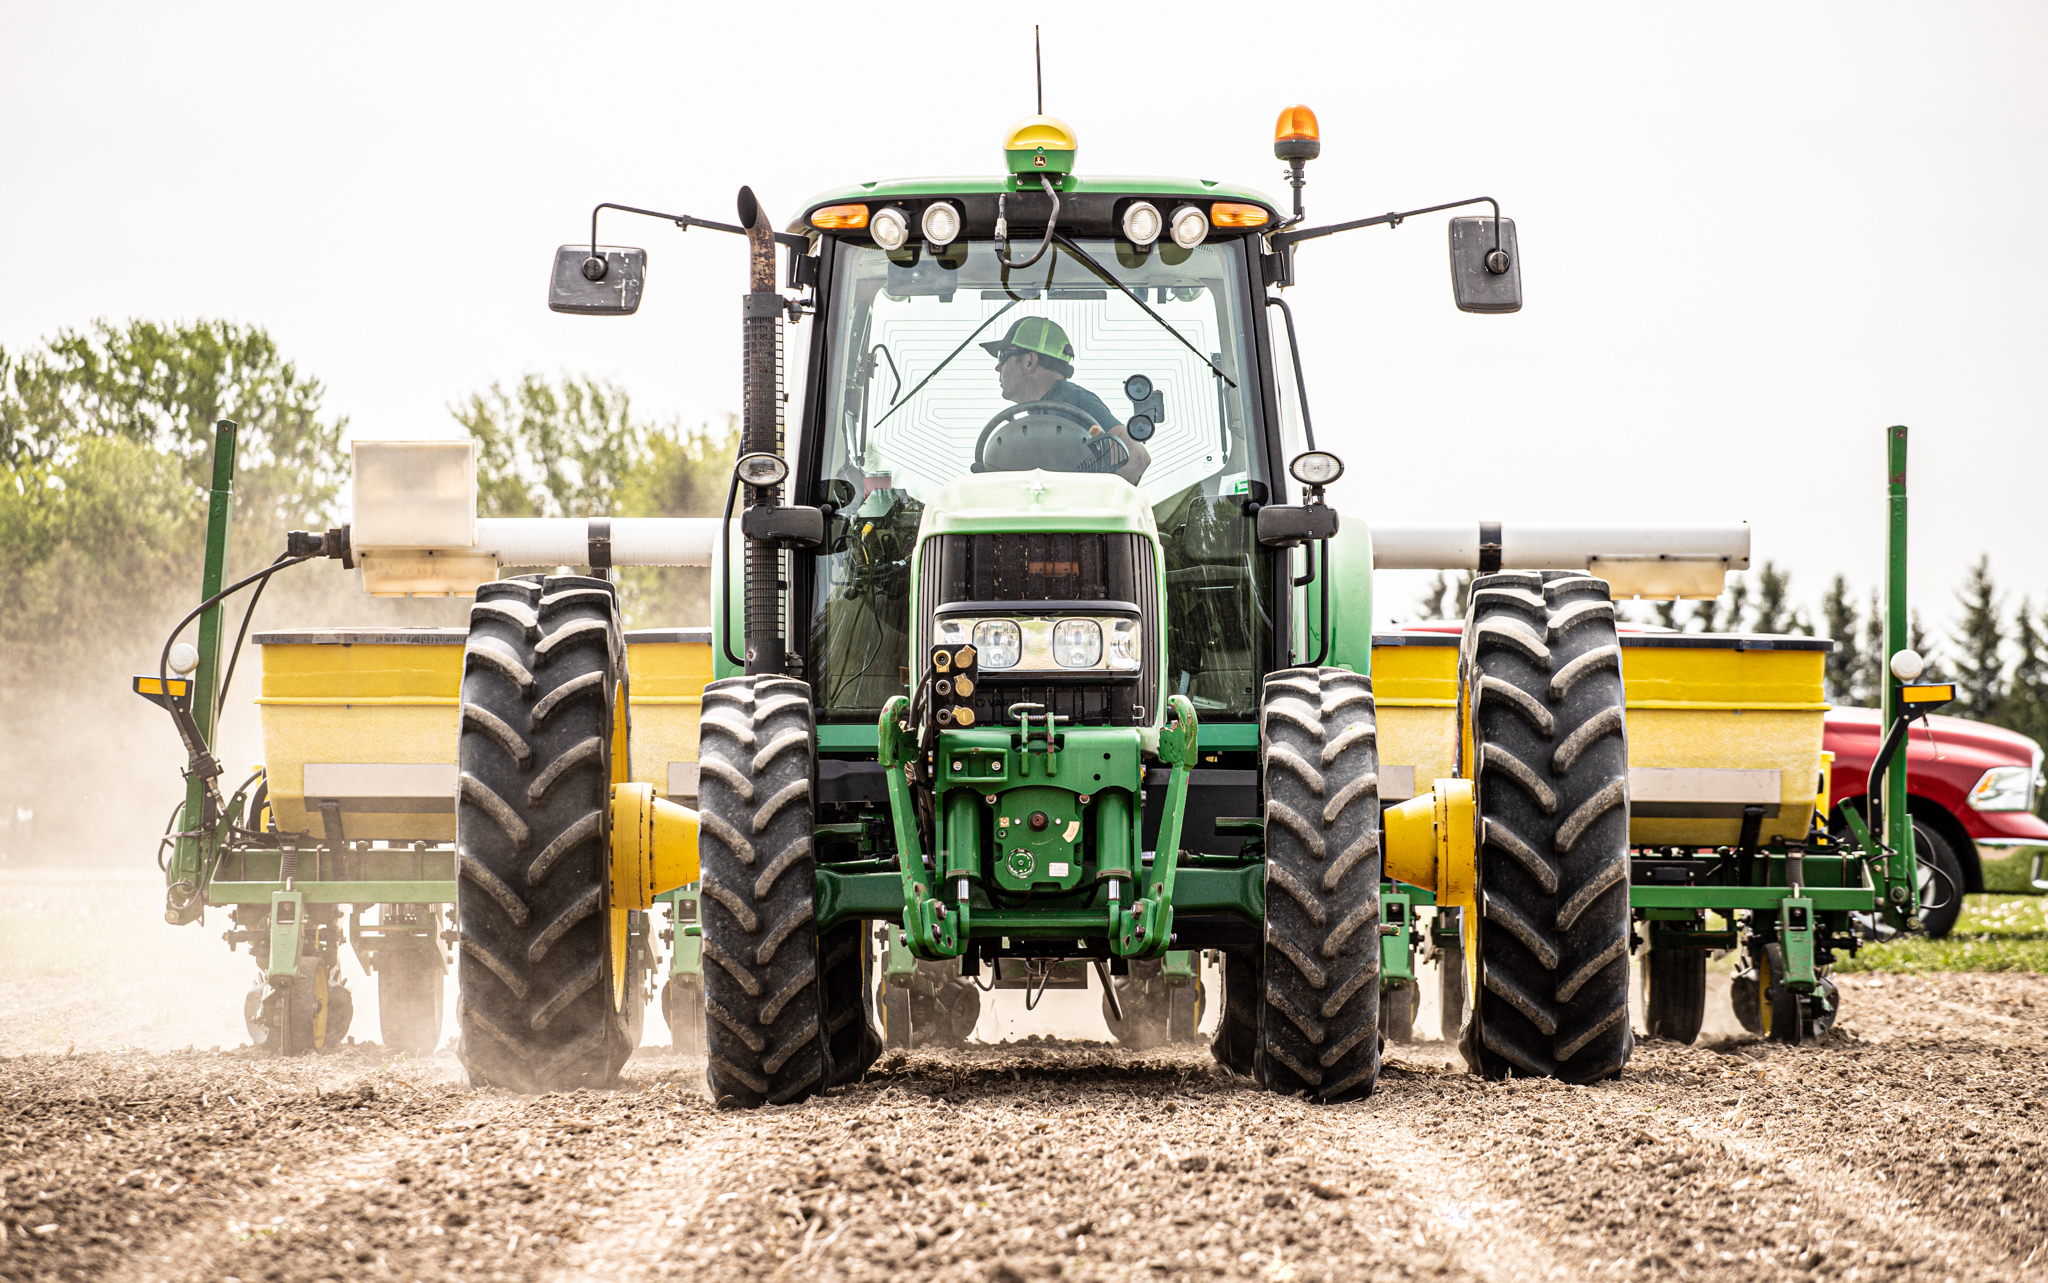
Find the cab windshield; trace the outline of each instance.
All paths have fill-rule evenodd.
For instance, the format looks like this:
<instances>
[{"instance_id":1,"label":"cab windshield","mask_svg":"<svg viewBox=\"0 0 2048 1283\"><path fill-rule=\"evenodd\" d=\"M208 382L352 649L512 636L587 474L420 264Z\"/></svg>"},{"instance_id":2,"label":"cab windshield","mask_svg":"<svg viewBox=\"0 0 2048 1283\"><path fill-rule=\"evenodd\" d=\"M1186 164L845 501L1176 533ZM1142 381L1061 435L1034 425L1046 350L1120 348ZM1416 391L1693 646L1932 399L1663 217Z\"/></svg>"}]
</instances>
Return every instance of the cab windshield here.
<instances>
[{"instance_id":1,"label":"cab windshield","mask_svg":"<svg viewBox=\"0 0 2048 1283\"><path fill-rule=\"evenodd\" d=\"M909 563L924 505L941 486L970 472L1041 469L1112 473L1138 488L1153 509L1165 549L1171 632L1167 683L1209 713L1248 714L1267 625L1259 613L1254 549L1241 505L1257 466L1248 447L1253 388L1243 247L1227 240L1183 250L1168 243L1142 253L1112 239L1077 240L1081 255L1056 242L1030 269L1006 269L988 242L961 242L936 255L916 244L890 254L874 246L840 243L833 269L820 493L850 516L843 538L818 559L811 624L822 716L871 719L889 697L904 691L908 653ZM1027 257L1035 239L1009 246L1012 259Z\"/></svg>"}]
</instances>

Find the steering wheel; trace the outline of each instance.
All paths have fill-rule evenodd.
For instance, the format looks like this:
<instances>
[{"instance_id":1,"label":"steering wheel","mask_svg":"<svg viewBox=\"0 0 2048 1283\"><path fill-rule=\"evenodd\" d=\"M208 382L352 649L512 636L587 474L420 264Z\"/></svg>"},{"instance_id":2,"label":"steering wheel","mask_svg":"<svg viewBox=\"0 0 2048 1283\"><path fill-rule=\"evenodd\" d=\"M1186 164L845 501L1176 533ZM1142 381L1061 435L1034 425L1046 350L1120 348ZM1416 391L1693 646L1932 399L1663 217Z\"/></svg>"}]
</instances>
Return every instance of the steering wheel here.
<instances>
[{"instance_id":1,"label":"steering wheel","mask_svg":"<svg viewBox=\"0 0 2048 1283\"><path fill-rule=\"evenodd\" d=\"M972 472L1042 470L1072 472L1113 473L1130 462L1129 450L1104 427L1101 431L1081 409L1062 401L1042 400L1016 404L992 416L980 432Z\"/></svg>"}]
</instances>

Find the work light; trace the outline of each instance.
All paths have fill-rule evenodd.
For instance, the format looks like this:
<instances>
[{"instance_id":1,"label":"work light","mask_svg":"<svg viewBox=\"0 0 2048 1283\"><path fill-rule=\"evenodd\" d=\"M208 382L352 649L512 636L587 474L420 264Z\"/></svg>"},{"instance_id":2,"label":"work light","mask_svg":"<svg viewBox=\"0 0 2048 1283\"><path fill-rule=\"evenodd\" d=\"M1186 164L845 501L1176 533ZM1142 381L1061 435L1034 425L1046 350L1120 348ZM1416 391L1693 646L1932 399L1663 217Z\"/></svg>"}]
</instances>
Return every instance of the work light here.
<instances>
[{"instance_id":1,"label":"work light","mask_svg":"<svg viewBox=\"0 0 2048 1283\"><path fill-rule=\"evenodd\" d=\"M1122 227L1126 240L1135 247L1142 248L1148 247L1157 241L1163 229L1163 220L1156 206L1147 201L1138 201L1127 207L1122 217Z\"/></svg>"},{"instance_id":2,"label":"work light","mask_svg":"<svg viewBox=\"0 0 2048 1283\"><path fill-rule=\"evenodd\" d=\"M1172 239L1179 248L1190 250L1202 244L1206 238L1210 225L1207 215L1200 209L1191 205L1182 205L1174 210L1169 221Z\"/></svg>"},{"instance_id":3,"label":"work light","mask_svg":"<svg viewBox=\"0 0 2048 1283\"><path fill-rule=\"evenodd\" d=\"M771 453L760 452L746 455L737 460L736 472L742 482L750 486L764 488L780 485L788 477L789 469L786 461Z\"/></svg>"},{"instance_id":4,"label":"work light","mask_svg":"<svg viewBox=\"0 0 2048 1283\"><path fill-rule=\"evenodd\" d=\"M892 252L901 248L907 243L909 236L909 224L902 210L892 207L886 207L875 212L869 220L869 231L876 244L886 251Z\"/></svg>"},{"instance_id":5,"label":"work light","mask_svg":"<svg viewBox=\"0 0 2048 1283\"><path fill-rule=\"evenodd\" d=\"M961 229L961 216L958 208L949 202L937 201L926 207L921 218L921 230L926 243L935 250L943 248L957 238Z\"/></svg>"},{"instance_id":6,"label":"work light","mask_svg":"<svg viewBox=\"0 0 2048 1283\"><path fill-rule=\"evenodd\" d=\"M1296 456L1289 465L1290 474L1298 481L1307 486L1320 487L1329 485L1340 477L1344 469L1342 462L1333 454L1321 451L1308 451Z\"/></svg>"}]
</instances>

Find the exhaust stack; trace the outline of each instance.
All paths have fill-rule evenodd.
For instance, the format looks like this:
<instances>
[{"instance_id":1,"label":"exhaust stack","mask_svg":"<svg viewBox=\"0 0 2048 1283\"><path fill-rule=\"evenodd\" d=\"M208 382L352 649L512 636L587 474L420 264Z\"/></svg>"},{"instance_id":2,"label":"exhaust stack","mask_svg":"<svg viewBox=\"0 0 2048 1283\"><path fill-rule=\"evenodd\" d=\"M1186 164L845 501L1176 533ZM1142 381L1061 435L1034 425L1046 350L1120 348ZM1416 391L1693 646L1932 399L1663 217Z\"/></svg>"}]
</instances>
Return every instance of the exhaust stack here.
<instances>
[{"instance_id":1,"label":"exhaust stack","mask_svg":"<svg viewBox=\"0 0 2048 1283\"><path fill-rule=\"evenodd\" d=\"M783 450L783 372L781 322L785 305L775 283L775 242L770 220L749 187L740 189L737 210L749 244L749 293L743 298L743 409L741 454L768 453L781 457ZM749 539L746 550L744 613L745 671L749 675L785 672L786 650L781 590L785 580L783 550L768 542ZM748 486L747 505L777 506L782 502L782 486Z\"/></svg>"}]
</instances>

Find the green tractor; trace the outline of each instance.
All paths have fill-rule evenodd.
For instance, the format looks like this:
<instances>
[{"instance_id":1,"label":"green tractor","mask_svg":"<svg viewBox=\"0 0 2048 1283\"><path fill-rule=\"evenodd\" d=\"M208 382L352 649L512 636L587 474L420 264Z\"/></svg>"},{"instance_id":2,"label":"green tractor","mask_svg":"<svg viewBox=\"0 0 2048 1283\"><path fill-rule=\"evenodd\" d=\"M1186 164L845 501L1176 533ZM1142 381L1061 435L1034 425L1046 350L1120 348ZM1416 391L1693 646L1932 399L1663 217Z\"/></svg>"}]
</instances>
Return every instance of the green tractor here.
<instances>
[{"instance_id":1,"label":"green tractor","mask_svg":"<svg viewBox=\"0 0 2048 1283\"><path fill-rule=\"evenodd\" d=\"M392 976L454 944L460 1053L473 1081L523 1090L604 1085L637 1044L655 965L653 911L669 906L670 977L661 1009L683 1050L702 1049L719 1100L736 1106L789 1103L858 1077L886 1046L960 1040L981 1011L980 992L1095 988L1121 1043L1142 1048L1191 1039L1207 1024L1220 1062L1279 1092L1338 1102L1370 1093L1385 1037L1413 1023L1413 907L1429 906L1433 949L1457 996L1445 1023L1479 1070L1590 1081L1620 1073L1631 1049L1628 745L1610 570L1645 597L1678 591L1657 576L1698 562L1717 591L1736 550L1674 542L1673 528L1554 529L1519 550L1497 523L1381 530L1396 565L1480 570L1454 674L1405 676L1383 727L1371 677L1373 542L1362 523L1341 521L1324 495L1344 466L1316 445L1292 317L1280 293L1302 242L1488 199L1308 227L1302 212L1305 165L1321 145L1305 107L1281 113L1274 153L1287 164L1291 209L1255 191L1205 180L1092 177L1077 172L1075 135L1045 116L1020 121L1005 140L1006 174L965 180L866 182L811 200L783 232L746 189L735 224L601 205L587 241L559 247L548 302L589 317L637 311L646 279L645 250L606 245L596 235L605 208L744 236L751 286L742 300L745 415L725 519L478 518L475 443L356 441L352 524L293 534L278 563L225 581L233 425L221 424L198 647L180 662L167 644L137 692L164 703L188 749L187 789L169 854L167 919L232 906L239 932L267 958L257 1016L326 1046L343 906L355 905L345 935ZM266 757L256 796L221 797L214 750L227 600L286 566L339 558L373 595L474 595L468 629L316 630L255 640L264 647ZM624 631L612 567L711 565L714 604L708 647L685 630ZM1500 210L1448 220L1454 300L1463 311L1506 314L1520 308L1519 249ZM364 926L363 907L384 904L383 926Z\"/></svg>"},{"instance_id":2,"label":"green tractor","mask_svg":"<svg viewBox=\"0 0 2048 1283\"><path fill-rule=\"evenodd\" d=\"M736 225L628 209L749 238L743 440L714 561L714 678L702 691L696 903L708 1076L715 1097L738 1107L791 1102L860 1076L886 1045L876 1006L889 1026L964 981L1037 987L1094 973L1110 1020L1141 1044L1192 1034L1202 1000L1196 954L1222 959L1214 1055L1273 1090L1335 1102L1371 1092L1380 1066L1382 828L1371 676L1371 542L1324 501L1343 464L1316 446L1286 303L1299 242L1488 199L1308 228L1301 213L1304 163L1320 150L1312 113L1283 112L1274 151L1289 167L1292 210L1251 189L1207 181L1084 176L1071 129L1049 116L1022 120L1005 139L1006 175L860 184L815 197L781 233L746 190ZM1626 831L1618 670L1577 660L1614 643L1606 585L1579 570L1482 578L1468 665L1493 698L1468 725L1468 761L1505 766L1511 784L1445 801L1446 823L1502 833L1478 1008L1470 1033L1483 1068L1589 1080L1618 1073L1628 1055ZM589 596L591 639L609 624L586 581L488 584L480 593L464 707L538 675L547 602ZM1515 232L1494 210L1450 221L1454 298L1467 312L1513 312L1521 305ZM646 252L601 244L592 237L558 250L549 302L564 313L630 315L645 285ZM546 837L536 825L528 845L498 861L464 840L462 930L526 938L508 886ZM500 790L459 799L458 824L499 842L522 820ZM502 1001L516 977L485 965L464 972L464 1021ZM504 736L465 713L462 758L504 765ZM784 330L805 344L785 376ZM1469 836L1444 858L1474 861ZM518 699L551 700L544 678Z\"/></svg>"}]
</instances>

